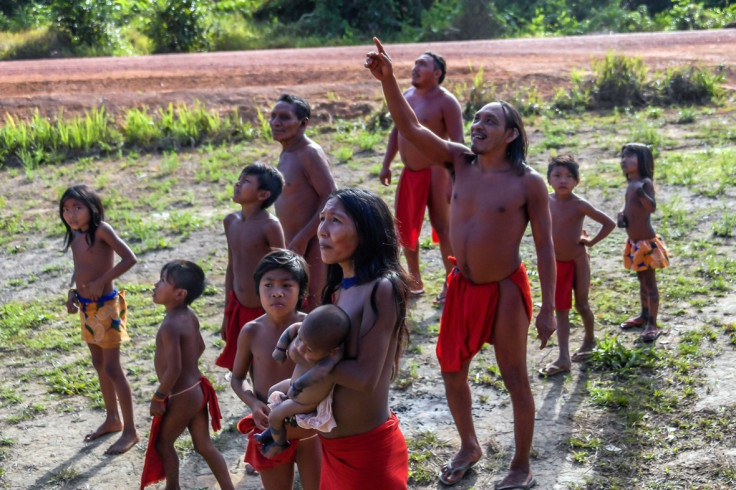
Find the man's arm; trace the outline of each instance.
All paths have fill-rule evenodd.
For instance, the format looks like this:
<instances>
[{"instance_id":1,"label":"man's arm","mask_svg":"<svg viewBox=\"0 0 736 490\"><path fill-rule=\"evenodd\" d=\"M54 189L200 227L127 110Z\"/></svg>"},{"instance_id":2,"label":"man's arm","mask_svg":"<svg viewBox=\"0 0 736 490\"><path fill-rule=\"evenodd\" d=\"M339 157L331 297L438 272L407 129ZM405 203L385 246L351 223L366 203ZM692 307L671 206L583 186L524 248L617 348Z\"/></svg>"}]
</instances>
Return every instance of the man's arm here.
<instances>
[{"instance_id":1,"label":"man's arm","mask_svg":"<svg viewBox=\"0 0 736 490\"><path fill-rule=\"evenodd\" d=\"M322 152L318 151L314 148L308 147L304 151L301 157L301 161L305 174L306 178L319 198L319 204L313 216L305 225L294 237L288 247L295 252L303 256L306 252L307 245L312 238L316 235L319 224L319 216L330 195L337 189L327 161Z\"/></svg>"},{"instance_id":2,"label":"man's arm","mask_svg":"<svg viewBox=\"0 0 736 490\"><path fill-rule=\"evenodd\" d=\"M540 349L544 348L548 340L557 327L554 316L554 302L556 275L556 268L554 250L551 229L551 216L549 208L549 198L546 186L543 179L535 171L526 176L528 189L527 208L537 255L537 262L542 294L542 305L535 322L541 344Z\"/></svg>"},{"instance_id":3,"label":"man's arm","mask_svg":"<svg viewBox=\"0 0 736 490\"><path fill-rule=\"evenodd\" d=\"M390 185L392 173L390 167L391 163L398 152L398 131L395 126L390 133L381 171L379 175L380 182L385 186Z\"/></svg>"},{"instance_id":4,"label":"man's arm","mask_svg":"<svg viewBox=\"0 0 736 490\"><path fill-rule=\"evenodd\" d=\"M443 116L447 130L448 135L450 140L454 142L464 144L464 125L462 115L462 110L460 104L454 96L448 92L446 92L445 102L443 105Z\"/></svg>"},{"instance_id":5,"label":"man's arm","mask_svg":"<svg viewBox=\"0 0 736 490\"><path fill-rule=\"evenodd\" d=\"M427 167L431 164L442 165L452 165L455 159L456 154L467 151L464 146L451 143L441 138L420 124L413 110L402 94L392 68L391 61L378 39L374 38L377 50L367 54L365 65L371 72L374 77L381 82L385 98L396 127L401 134L427 157L429 163L421 163L417 165L413 162L406 162L408 167L414 170L420 170Z\"/></svg>"}]
</instances>

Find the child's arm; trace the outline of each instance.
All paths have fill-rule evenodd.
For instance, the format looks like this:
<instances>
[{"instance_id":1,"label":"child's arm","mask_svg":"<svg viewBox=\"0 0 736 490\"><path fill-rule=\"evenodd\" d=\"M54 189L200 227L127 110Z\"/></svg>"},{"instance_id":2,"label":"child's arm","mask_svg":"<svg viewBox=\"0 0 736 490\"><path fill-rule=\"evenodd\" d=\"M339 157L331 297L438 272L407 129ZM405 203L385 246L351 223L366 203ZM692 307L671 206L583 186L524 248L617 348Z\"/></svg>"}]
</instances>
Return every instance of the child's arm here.
<instances>
[{"instance_id":1,"label":"child's arm","mask_svg":"<svg viewBox=\"0 0 736 490\"><path fill-rule=\"evenodd\" d=\"M180 346L181 336L179 331L173 323L165 319L161 327L159 334L159 338L160 342L158 346L163 352L159 352L165 359L166 370L159 380L159 385L151 402L150 407L150 414L153 416L161 416L165 413L164 399L171 392L179 377L182 369L182 365L181 350Z\"/></svg>"},{"instance_id":2,"label":"child's arm","mask_svg":"<svg viewBox=\"0 0 736 490\"><path fill-rule=\"evenodd\" d=\"M591 239L586 236L581 237L579 244L580 243L588 247L592 247L611 233L616 226L616 223L606 214L585 201L583 201L583 213L588 217L602 225L597 235Z\"/></svg>"},{"instance_id":3,"label":"child's arm","mask_svg":"<svg viewBox=\"0 0 736 490\"><path fill-rule=\"evenodd\" d=\"M110 283L133 267L137 261L135 254L122 239L120 239L111 226L105 222L102 221L96 232L95 238L107 243L121 259L114 267L106 272L98 278L85 285L77 285L81 291L82 296L94 300L99 299L106 284Z\"/></svg>"},{"instance_id":4,"label":"child's arm","mask_svg":"<svg viewBox=\"0 0 736 490\"><path fill-rule=\"evenodd\" d=\"M273 359L279 362L284 362L286 358L286 353L288 350L290 344L297 335L302 322L300 322L292 325L285 330L280 337L272 354Z\"/></svg>"},{"instance_id":5,"label":"child's arm","mask_svg":"<svg viewBox=\"0 0 736 490\"><path fill-rule=\"evenodd\" d=\"M227 303L230 297L230 293L233 287L234 276L233 271L232 248L229 239L227 239L230 225L236 216L232 213L226 216L223 221L227 245L228 257L225 278L225 310L227 310ZM220 336L222 340L227 341L226 337L227 325L227 318L224 314L220 331Z\"/></svg>"},{"instance_id":6,"label":"child's arm","mask_svg":"<svg viewBox=\"0 0 736 490\"><path fill-rule=\"evenodd\" d=\"M271 249L281 249L286 248L285 237L280 223L274 216L272 221L266 229L266 241L268 245Z\"/></svg>"},{"instance_id":7,"label":"child's arm","mask_svg":"<svg viewBox=\"0 0 736 490\"><path fill-rule=\"evenodd\" d=\"M265 430L268 426L268 416L269 410L267 405L258 398L253 388L247 380L247 376L253 361L251 346L254 333L250 323L247 323L241 331L238 337L237 349L232 372L231 387L237 396L250 408L255 425L261 430Z\"/></svg>"},{"instance_id":8,"label":"child's arm","mask_svg":"<svg viewBox=\"0 0 736 490\"><path fill-rule=\"evenodd\" d=\"M70 279L67 301L66 306L69 314L78 313L78 306L77 291L73 287L75 281L76 271L73 271L72 275Z\"/></svg>"},{"instance_id":9,"label":"child's arm","mask_svg":"<svg viewBox=\"0 0 736 490\"><path fill-rule=\"evenodd\" d=\"M639 201L645 210L649 213L653 213L656 209L655 193L653 183L650 179L647 178L642 180L641 185L636 188L637 198L638 196Z\"/></svg>"}]
</instances>

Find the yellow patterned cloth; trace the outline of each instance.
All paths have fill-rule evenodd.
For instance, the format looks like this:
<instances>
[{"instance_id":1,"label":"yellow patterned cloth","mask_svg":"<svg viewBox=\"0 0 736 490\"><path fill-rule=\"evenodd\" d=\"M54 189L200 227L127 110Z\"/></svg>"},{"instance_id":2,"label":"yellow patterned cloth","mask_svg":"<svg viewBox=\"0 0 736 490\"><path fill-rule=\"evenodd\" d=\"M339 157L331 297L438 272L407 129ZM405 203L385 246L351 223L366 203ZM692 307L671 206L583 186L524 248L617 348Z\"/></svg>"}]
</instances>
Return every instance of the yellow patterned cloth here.
<instances>
[{"instance_id":1,"label":"yellow patterned cloth","mask_svg":"<svg viewBox=\"0 0 736 490\"><path fill-rule=\"evenodd\" d=\"M636 272L652 269L665 268L669 266L669 253L661 237L658 235L651 239L637 241L635 242L629 239L626 240L624 255L623 259L625 268Z\"/></svg>"},{"instance_id":2,"label":"yellow patterned cloth","mask_svg":"<svg viewBox=\"0 0 736 490\"><path fill-rule=\"evenodd\" d=\"M130 338L126 330L126 312L125 291L114 291L96 301L90 300L77 295L80 305L80 311L82 338L86 343L96 345L104 349L119 347L121 343L128 341Z\"/></svg>"}]
</instances>

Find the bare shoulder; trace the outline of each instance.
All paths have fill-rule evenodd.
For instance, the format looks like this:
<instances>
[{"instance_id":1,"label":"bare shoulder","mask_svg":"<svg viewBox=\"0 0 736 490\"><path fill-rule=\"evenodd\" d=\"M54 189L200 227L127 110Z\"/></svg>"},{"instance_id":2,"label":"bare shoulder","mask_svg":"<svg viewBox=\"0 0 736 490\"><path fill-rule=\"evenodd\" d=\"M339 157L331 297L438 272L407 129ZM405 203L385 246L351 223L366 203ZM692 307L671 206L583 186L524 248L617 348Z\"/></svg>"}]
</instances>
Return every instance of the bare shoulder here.
<instances>
[{"instance_id":1,"label":"bare shoulder","mask_svg":"<svg viewBox=\"0 0 736 490\"><path fill-rule=\"evenodd\" d=\"M238 212L234 212L226 215L224 219L223 218L223 223L226 229L235 221L239 219Z\"/></svg>"},{"instance_id":2,"label":"bare shoulder","mask_svg":"<svg viewBox=\"0 0 736 490\"><path fill-rule=\"evenodd\" d=\"M454 94L453 94L446 88L441 86L440 88L440 92L439 93L443 103L450 103L455 104L455 103L459 104L459 102Z\"/></svg>"},{"instance_id":3,"label":"bare shoulder","mask_svg":"<svg viewBox=\"0 0 736 490\"><path fill-rule=\"evenodd\" d=\"M110 224L105 221L101 221L95 233L95 236L104 239L117 236L113 228Z\"/></svg>"}]
</instances>

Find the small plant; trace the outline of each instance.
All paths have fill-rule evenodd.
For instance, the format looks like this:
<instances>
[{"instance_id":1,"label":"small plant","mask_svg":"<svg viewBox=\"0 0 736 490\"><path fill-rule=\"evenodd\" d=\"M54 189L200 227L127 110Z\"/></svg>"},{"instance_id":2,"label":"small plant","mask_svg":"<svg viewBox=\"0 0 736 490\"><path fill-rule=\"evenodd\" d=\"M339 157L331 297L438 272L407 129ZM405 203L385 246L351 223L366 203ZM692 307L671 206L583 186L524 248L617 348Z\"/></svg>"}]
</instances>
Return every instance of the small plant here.
<instances>
[{"instance_id":1,"label":"small plant","mask_svg":"<svg viewBox=\"0 0 736 490\"><path fill-rule=\"evenodd\" d=\"M590 358L590 363L597 368L610 370L622 375L627 374L635 369L645 367L649 368L653 367L658 358L658 354L656 349L628 348L620 342L618 335L606 334L593 351Z\"/></svg>"},{"instance_id":2,"label":"small plant","mask_svg":"<svg viewBox=\"0 0 736 490\"><path fill-rule=\"evenodd\" d=\"M696 114L694 109L690 107L682 107L678 112L676 122L679 124L689 124L694 122L696 118L695 114Z\"/></svg>"},{"instance_id":3,"label":"small plant","mask_svg":"<svg viewBox=\"0 0 736 490\"><path fill-rule=\"evenodd\" d=\"M625 56L608 53L604 59L599 61L593 61L592 66L594 74L593 88L591 92L593 104L598 107L607 108L618 106L630 106L639 107L645 104L645 85L648 69L640 57L630 58Z\"/></svg>"}]
</instances>

